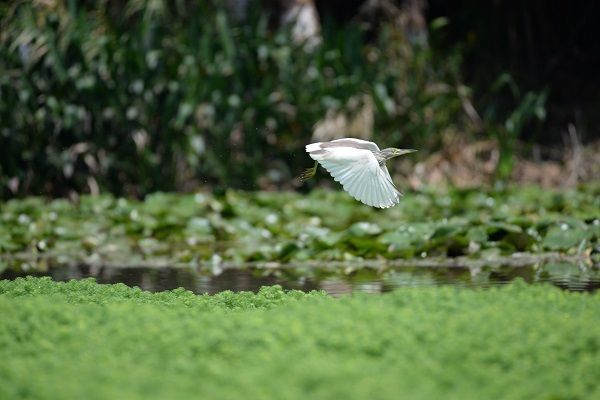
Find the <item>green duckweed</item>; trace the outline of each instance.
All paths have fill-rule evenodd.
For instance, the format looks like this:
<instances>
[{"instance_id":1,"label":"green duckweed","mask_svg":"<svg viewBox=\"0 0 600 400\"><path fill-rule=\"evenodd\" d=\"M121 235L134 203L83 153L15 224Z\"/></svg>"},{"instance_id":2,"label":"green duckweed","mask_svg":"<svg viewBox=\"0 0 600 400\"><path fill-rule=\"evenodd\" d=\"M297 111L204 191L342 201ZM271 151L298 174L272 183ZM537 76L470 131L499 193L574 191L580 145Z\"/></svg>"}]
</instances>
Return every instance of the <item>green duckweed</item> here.
<instances>
[{"instance_id":1,"label":"green duckweed","mask_svg":"<svg viewBox=\"0 0 600 400\"><path fill-rule=\"evenodd\" d=\"M356 295L335 299L319 292L285 292L278 286L263 288L258 294L225 292L214 296L197 296L182 289L154 294L121 285L100 285L90 280L56 283L45 277L0 281L0 398L121 399L183 398L364 399L484 399L600 399L600 298L598 294L565 292L547 285L529 286L520 281L501 288L474 290L449 287L400 289L382 296Z\"/></svg>"}]
</instances>

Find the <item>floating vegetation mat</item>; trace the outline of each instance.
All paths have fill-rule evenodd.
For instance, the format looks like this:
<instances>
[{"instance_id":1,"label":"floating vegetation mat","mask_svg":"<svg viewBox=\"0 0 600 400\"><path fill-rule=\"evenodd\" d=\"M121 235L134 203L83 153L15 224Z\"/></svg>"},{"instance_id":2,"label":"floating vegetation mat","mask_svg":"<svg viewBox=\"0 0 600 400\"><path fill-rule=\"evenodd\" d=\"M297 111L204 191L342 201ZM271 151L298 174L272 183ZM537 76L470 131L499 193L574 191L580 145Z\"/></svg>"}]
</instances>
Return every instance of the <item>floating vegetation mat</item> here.
<instances>
[{"instance_id":1,"label":"floating vegetation mat","mask_svg":"<svg viewBox=\"0 0 600 400\"><path fill-rule=\"evenodd\" d=\"M0 205L0 270L44 271L57 265L190 266L215 266L252 263L312 263L325 261L344 262L383 262L387 260L476 259L488 263L499 257L512 257L517 253L533 256L552 253L577 259L590 266L600 260L600 186L595 185L559 192L530 187L486 191L482 189L414 192L406 195L398 206L385 211L364 206L342 192L313 191L309 194L228 191L220 197L202 193L188 195L157 193L137 201L103 195L95 197L83 196L76 202L35 198L8 201Z\"/></svg>"},{"instance_id":2,"label":"floating vegetation mat","mask_svg":"<svg viewBox=\"0 0 600 400\"><path fill-rule=\"evenodd\" d=\"M445 398L468 399L585 399L600 398L600 294L565 292L547 285L531 286L518 281L503 287L477 290L448 287L403 288L382 296L356 295L336 299L319 292L286 292L276 286L262 288L257 294L246 292L199 296L182 289L154 294L122 285L100 285L89 279L58 284L47 278L18 279L0 282L0 398L61 399L241 398L330 399L428 399Z\"/></svg>"}]
</instances>

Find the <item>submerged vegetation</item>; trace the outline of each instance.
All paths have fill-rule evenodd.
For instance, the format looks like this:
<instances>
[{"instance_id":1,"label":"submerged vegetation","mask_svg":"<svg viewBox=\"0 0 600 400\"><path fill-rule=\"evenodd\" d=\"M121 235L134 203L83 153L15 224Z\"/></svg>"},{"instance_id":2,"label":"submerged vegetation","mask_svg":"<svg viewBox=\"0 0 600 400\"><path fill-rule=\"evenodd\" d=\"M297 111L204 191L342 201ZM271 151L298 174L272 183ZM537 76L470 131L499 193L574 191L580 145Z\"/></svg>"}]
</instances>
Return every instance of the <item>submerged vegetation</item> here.
<instances>
[{"instance_id":1,"label":"submerged vegetation","mask_svg":"<svg viewBox=\"0 0 600 400\"><path fill-rule=\"evenodd\" d=\"M295 262L314 260L410 259L414 258L467 256L486 258L518 252L560 252L598 261L600 230L600 187L588 186L575 190L555 192L533 187L516 189L429 191L415 192L405 195L400 204L392 209L378 210L361 205L343 192L315 191L309 194L228 191L220 197L202 193L188 195L157 193L138 201L108 196L83 196L76 202L60 199L48 201L38 197L2 203L0 231L0 269L43 270L57 264L85 262L90 264L141 265L150 261L163 265L208 263L216 265L223 261L241 262L264 261Z\"/></svg>"},{"instance_id":2,"label":"submerged vegetation","mask_svg":"<svg viewBox=\"0 0 600 400\"><path fill-rule=\"evenodd\" d=\"M0 359L0 398L43 399L51 392L55 398L247 398L313 398L382 399L404 397L414 399L451 398L469 399L600 398L600 343L599 294L568 293L548 286L530 286L517 282L503 288L480 291L451 288L410 288L379 296L357 295L336 300L321 293L284 292L278 287L264 287L258 294L225 292L215 296L198 296L182 289L154 294L121 285L99 285L90 280L57 283L47 279L28 278L0 282Z\"/></svg>"}]
</instances>

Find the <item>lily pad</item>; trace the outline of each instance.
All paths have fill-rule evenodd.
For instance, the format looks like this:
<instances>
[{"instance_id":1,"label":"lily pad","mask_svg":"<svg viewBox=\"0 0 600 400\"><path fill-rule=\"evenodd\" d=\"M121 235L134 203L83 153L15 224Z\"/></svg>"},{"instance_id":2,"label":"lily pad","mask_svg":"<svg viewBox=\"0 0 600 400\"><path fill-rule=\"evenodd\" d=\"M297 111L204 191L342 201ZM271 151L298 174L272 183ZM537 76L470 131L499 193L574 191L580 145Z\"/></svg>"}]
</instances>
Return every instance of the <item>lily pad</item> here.
<instances>
[{"instance_id":1,"label":"lily pad","mask_svg":"<svg viewBox=\"0 0 600 400\"><path fill-rule=\"evenodd\" d=\"M359 237L373 236L381 233L382 230L377 224L368 222L359 222L354 224L348 229L348 233L350 236Z\"/></svg>"},{"instance_id":2,"label":"lily pad","mask_svg":"<svg viewBox=\"0 0 600 400\"><path fill-rule=\"evenodd\" d=\"M551 250L565 250L579 245L584 240L589 238L591 232L586 229L578 228L573 228L565 224L558 227L551 228L547 233L542 242L543 246Z\"/></svg>"},{"instance_id":3,"label":"lily pad","mask_svg":"<svg viewBox=\"0 0 600 400\"><path fill-rule=\"evenodd\" d=\"M521 251L525 251L530 249L532 245L536 243L535 238L528 234L523 232L511 232L502 238L502 242L512 245L516 250Z\"/></svg>"}]
</instances>

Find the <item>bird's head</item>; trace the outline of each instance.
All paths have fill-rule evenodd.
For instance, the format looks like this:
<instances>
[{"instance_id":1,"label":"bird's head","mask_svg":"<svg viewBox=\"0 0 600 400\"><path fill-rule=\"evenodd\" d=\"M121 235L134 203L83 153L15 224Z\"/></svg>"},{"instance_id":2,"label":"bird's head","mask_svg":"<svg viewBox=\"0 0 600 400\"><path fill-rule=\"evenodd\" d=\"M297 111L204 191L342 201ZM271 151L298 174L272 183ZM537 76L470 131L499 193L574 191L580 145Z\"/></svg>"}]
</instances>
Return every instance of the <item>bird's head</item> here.
<instances>
[{"instance_id":1,"label":"bird's head","mask_svg":"<svg viewBox=\"0 0 600 400\"><path fill-rule=\"evenodd\" d=\"M381 155L383 156L385 160L388 160L395 157L415 152L418 150L410 149L409 149L387 148L381 151Z\"/></svg>"}]
</instances>

